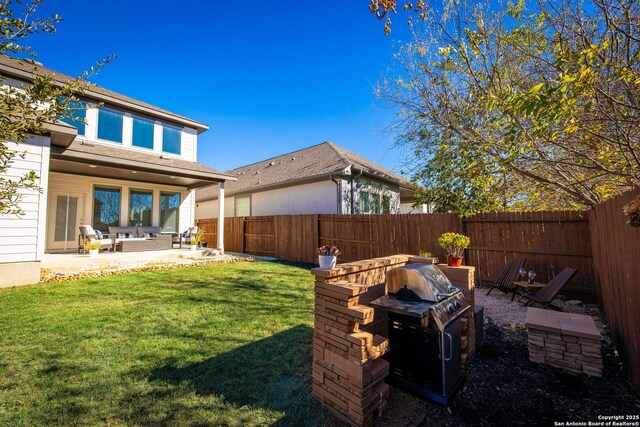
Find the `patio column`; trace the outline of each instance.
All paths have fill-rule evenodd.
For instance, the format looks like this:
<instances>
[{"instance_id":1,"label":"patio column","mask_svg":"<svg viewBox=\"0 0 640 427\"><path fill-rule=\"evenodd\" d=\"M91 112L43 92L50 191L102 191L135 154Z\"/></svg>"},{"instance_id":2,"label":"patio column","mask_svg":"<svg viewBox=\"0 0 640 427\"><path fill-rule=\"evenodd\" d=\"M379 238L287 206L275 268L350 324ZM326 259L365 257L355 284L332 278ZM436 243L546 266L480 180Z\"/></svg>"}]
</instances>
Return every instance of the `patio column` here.
<instances>
[{"instance_id":1,"label":"patio column","mask_svg":"<svg viewBox=\"0 0 640 427\"><path fill-rule=\"evenodd\" d=\"M218 216L217 239L217 249L224 253L224 206L225 199L224 186L224 181L219 183L218 202Z\"/></svg>"}]
</instances>

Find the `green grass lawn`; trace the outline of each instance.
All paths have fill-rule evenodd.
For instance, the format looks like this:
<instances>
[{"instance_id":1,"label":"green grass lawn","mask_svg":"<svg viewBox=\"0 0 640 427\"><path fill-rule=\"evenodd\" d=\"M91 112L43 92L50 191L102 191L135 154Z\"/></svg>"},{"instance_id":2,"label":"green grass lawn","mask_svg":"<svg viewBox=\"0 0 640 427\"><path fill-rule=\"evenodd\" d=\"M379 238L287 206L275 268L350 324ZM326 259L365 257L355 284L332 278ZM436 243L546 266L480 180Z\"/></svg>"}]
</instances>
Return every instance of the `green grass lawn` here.
<instances>
[{"instance_id":1,"label":"green grass lawn","mask_svg":"<svg viewBox=\"0 0 640 427\"><path fill-rule=\"evenodd\" d=\"M150 272L0 290L0 425L266 425L317 425L324 422L325 413L312 400L310 394L310 375L313 310L313 279L308 270L290 265L264 262L241 262L204 267Z\"/></svg>"}]
</instances>

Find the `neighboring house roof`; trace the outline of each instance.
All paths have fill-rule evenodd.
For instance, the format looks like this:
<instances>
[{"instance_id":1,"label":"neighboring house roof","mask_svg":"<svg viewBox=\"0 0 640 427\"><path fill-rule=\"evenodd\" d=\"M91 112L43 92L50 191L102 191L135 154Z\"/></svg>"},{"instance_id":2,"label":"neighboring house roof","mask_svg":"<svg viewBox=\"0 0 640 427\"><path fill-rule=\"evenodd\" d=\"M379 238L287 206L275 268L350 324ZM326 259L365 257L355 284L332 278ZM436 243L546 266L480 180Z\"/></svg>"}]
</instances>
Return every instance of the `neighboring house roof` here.
<instances>
[{"instance_id":1,"label":"neighboring house roof","mask_svg":"<svg viewBox=\"0 0 640 427\"><path fill-rule=\"evenodd\" d=\"M281 187L314 180L333 175L354 175L362 171L364 175L396 184L404 188L413 188L413 184L402 176L338 146L330 142L325 142L320 144L231 170L226 173L237 178L237 182L228 182L225 186L225 195L230 195L249 192L262 191L270 188ZM212 187L196 191L196 201L200 202L217 198L217 189Z\"/></svg>"},{"instance_id":2,"label":"neighboring house roof","mask_svg":"<svg viewBox=\"0 0 640 427\"><path fill-rule=\"evenodd\" d=\"M103 88L93 84L90 84L85 90L85 96L98 101L124 108L171 121L178 124L196 129L198 134L202 133L208 129L207 125L143 102ZM73 78L71 77L40 65L35 64L29 60L18 60L5 55L0 55L0 75L13 77L26 81L31 81L35 69L41 75L51 75L55 81L62 84Z\"/></svg>"},{"instance_id":3,"label":"neighboring house roof","mask_svg":"<svg viewBox=\"0 0 640 427\"><path fill-rule=\"evenodd\" d=\"M197 163L161 155L139 152L131 150L126 151L126 156L123 156L123 149L97 144L75 141L66 148L56 146L51 148L51 170L54 171L112 178L117 177L122 179L122 169L129 170L136 174L134 180L185 186L191 189L210 185L225 180L235 181L235 177Z\"/></svg>"}]
</instances>

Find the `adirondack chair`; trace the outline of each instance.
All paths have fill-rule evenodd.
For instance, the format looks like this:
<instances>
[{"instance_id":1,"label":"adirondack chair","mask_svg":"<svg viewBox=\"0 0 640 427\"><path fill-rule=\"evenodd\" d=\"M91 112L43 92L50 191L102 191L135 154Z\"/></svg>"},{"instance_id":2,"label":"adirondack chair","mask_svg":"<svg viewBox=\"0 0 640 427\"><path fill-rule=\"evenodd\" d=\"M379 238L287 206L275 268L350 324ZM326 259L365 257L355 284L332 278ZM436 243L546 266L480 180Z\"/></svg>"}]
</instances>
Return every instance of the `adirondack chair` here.
<instances>
[{"instance_id":1,"label":"adirondack chair","mask_svg":"<svg viewBox=\"0 0 640 427\"><path fill-rule=\"evenodd\" d=\"M517 287L514 283L518 276L518 272L520 268L524 267L525 260L517 258L512 258L507 264L496 281L491 286L486 295L490 294L492 290L496 288L505 293L512 292L512 301L514 300L517 289Z\"/></svg>"},{"instance_id":2,"label":"adirondack chair","mask_svg":"<svg viewBox=\"0 0 640 427\"><path fill-rule=\"evenodd\" d=\"M520 292L520 296L525 299L524 304L526 306L532 306L535 302L543 306L549 307L557 309L557 307L551 304L561 290L577 272L577 269L566 267L543 288L539 292L534 295L525 294Z\"/></svg>"}]
</instances>

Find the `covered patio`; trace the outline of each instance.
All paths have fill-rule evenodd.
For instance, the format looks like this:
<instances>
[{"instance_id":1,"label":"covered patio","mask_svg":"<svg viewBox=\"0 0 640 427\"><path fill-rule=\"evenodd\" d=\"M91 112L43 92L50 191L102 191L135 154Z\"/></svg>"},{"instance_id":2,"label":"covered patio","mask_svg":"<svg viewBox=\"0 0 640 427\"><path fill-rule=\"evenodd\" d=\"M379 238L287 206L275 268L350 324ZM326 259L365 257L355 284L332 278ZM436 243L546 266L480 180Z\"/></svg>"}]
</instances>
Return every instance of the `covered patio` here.
<instances>
[{"instance_id":1,"label":"covered patio","mask_svg":"<svg viewBox=\"0 0 640 427\"><path fill-rule=\"evenodd\" d=\"M121 149L79 141L75 141L66 146L54 146L51 150L47 215L46 246L47 255L42 264L43 269L55 258L53 254L77 252L79 247L79 226L87 224L104 234L109 233L109 227L160 227L162 234L182 233L194 224L194 189L215 185L224 194L224 181L236 179L221 172L196 163L161 154L132 151L127 151L125 158ZM216 250L224 252L224 222L220 222L217 229ZM127 254L128 259L144 256ZM224 207L222 203L218 210L223 213ZM111 253L103 259L112 258ZM153 251L172 253L172 251ZM154 259L160 254L153 254Z\"/></svg>"}]
</instances>

